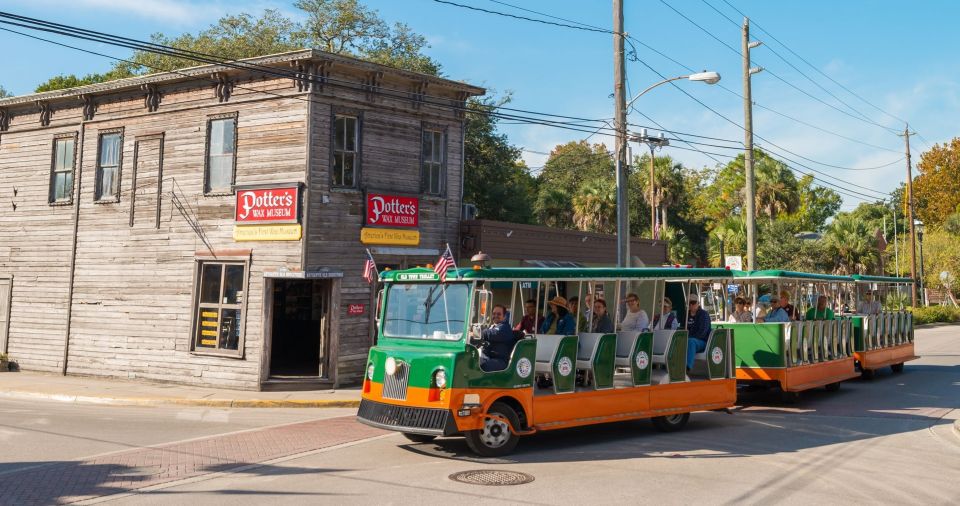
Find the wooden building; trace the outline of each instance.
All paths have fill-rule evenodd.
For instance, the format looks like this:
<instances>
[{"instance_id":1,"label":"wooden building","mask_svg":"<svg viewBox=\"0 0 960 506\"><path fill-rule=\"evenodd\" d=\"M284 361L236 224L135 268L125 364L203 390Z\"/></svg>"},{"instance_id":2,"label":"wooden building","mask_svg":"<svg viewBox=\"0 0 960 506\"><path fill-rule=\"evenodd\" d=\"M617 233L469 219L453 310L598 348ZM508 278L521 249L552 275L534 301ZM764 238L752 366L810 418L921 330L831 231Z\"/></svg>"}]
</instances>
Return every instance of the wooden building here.
<instances>
[{"instance_id":1,"label":"wooden building","mask_svg":"<svg viewBox=\"0 0 960 506\"><path fill-rule=\"evenodd\" d=\"M435 261L446 243L458 244L462 192L463 108L468 97L485 93L477 87L312 50L300 51L0 100L0 348L25 370L130 378L245 389L348 384L360 380L371 339L373 288L361 277L368 247L382 266L403 267Z\"/></svg>"}]
</instances>

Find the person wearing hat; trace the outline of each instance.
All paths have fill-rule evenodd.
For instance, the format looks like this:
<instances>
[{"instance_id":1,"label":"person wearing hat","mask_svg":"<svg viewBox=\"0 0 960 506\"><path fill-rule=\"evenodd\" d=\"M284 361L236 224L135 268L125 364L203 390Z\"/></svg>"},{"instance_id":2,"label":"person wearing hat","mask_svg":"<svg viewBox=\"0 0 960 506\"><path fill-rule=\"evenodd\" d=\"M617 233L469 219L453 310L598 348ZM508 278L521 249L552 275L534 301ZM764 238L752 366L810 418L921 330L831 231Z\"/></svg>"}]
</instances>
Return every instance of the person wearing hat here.
<instances>
[{"instance_id":1,"label":"person wearing hat","mask_svg":"<svg viewBox=\"0 0 960 506\"><path fill-rule=\"evenodd\" d=\"M558 295L548 302L551 312L543 322L540 328L540 334L572 335L576 332L574 319L567 308L568 301L563 297Z\"/></svg>"},{"instance_id":2,"label":"person wearing hat","mask_svg":"<svg viewBox=\"0 0 960 506\"><path fill-rule=\"evenodd\" d=\"M776 295L771 296L771 305L772 307L769 313L763 318L763 322L770 323L790 322L791 320L787 310L781 305L779 297Z\"/></svg>"}]
</instances>

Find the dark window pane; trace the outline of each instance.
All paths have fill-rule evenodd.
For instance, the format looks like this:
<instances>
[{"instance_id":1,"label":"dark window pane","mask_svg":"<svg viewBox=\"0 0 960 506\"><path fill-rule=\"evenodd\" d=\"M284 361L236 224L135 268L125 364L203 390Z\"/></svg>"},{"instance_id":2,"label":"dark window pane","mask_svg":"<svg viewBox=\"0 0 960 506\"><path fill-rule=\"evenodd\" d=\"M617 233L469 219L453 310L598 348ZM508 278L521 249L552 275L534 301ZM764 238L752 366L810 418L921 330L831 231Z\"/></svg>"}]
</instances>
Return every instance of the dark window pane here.
<instances>
[{"instance_id":1,"label":"dark window pane","mask_svg":"<svg viewBox=\"0 0 960 506\"><path fill-rule=\"evenodd\" d=\"M215 304L219 303L222 265L218 264L204 264L202 268L200 298L200 302Z\"/></svg>"},{"instance_id":2,"label":"dark window pane","mask_svg":"<svg viewBox=\"0 0 960 506\"><path fill-rule=\"evenodd\" d=\"M441 151L442 147L442 133L436 131L433 136L433 152L432 161L438 163L442 162L442 155Z\"/></svg>"},{"instance_id":3,"label":"dark window pane","mask_svg":"<svg viewBox=\"0 0 960 506\"><path fill-rule=\"evenodd\" d=\"M354 186L354 178L355 156L354 154L343 154L343 186Z\"/></svg>"},{"instance_id":4,"label":"dark window pane","mask_svg":"<svg viewBox=\"0 0 960 506\"><path fill-rule=\"evenodd\" d=\"M218 310L211 308L199 308L196 347L201 348L214 349L217 347L218 325Z\"/></svg>"},{"instance_id":5,"label":"dark window pane","mask_svg":"<svg viewBox=\"0 0 960 506\"><path fill-rule=\"evenodd\" d=\"M429 162L432 152L432 137L429 131L424 131L422 137L422 156L424 162Z\"/></svg>"},{"instance_id":6,"label":"dark window pane","mask_svg":"<svg viewBox=\"0 0 960 506\"><path fill-rule=\"evenodd\" d=\"M345 147L345 140L346 118L342 117L337 117L335 120L335 127L334 150L343 150Z\"/></svg>"},{"instance_id":7,"label":"dark window pane","mask_svg":"<svg viewBox=\"0 0 960 506\"><path fill-rule=\"evenodd\" d=\"M340 153L335 153L334 156L333 174L333 178L334 184L340 186L344 185L343 179L343 155Z\"/></svg>"},{"instance_id":8,"label":"dark window pane","mask_svg":"<svg viewBox=\"0 0 960 506\"><path fill-rule=\"evenodd\" d=\"M221 316L219 338L219 346L221 349L234 350L238 349L240 326L240 319L241 311L238 309L222 309Z\"/></svg>"},{"instance_id":9,"label":"dark window pane","mask_svg":"<svg viewBox=\"0 0 960 506\"><path fill-rule=\"evenodd\" d=\"M356 118L347 118L345 122L345 140L346 138L345 147L346 151L355 152L356 150L356 140L357 135L356 122Z\"/></svg>"},{"instance_id":10,"label":"dark window pane","mask_svg":"<svg viewBox=\"0 0 960 506\"><path fill-rule=\"evenodd\" d=\"M244 292L243 294L244 272L244 266L240 265L226 265L225 284L223 299L223 304L239 304L243 302Z\"/></svg>"}]
</instances>

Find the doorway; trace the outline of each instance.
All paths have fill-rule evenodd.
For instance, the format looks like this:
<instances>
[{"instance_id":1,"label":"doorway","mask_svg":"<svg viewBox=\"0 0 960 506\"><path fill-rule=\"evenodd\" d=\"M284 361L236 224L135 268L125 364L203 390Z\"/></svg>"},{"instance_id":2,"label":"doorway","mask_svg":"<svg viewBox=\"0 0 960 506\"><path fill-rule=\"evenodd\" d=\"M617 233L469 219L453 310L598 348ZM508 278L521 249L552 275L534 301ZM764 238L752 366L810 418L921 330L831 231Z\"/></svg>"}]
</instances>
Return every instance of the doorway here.
<instances>
[{"instance_id":1,"label":"doorway","mask_svg":"<svg viewBox=\"0 0 960 506\"><path fill-rule=\"evenodd\" d=\"M328 374L329 311L330 305L331 283L327 280L277 279L273 281L272 321L271 325L270 376L274 378L295 377L327 378Z\"/></svg>"}]
</instances>

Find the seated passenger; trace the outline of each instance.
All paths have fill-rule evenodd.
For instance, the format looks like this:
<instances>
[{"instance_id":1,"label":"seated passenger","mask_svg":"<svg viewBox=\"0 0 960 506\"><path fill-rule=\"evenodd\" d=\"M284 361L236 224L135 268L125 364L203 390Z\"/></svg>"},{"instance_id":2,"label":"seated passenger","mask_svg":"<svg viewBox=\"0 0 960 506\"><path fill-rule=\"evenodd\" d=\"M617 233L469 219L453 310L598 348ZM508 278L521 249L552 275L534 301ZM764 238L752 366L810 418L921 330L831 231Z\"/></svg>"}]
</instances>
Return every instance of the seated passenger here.
<instances>
[{"instance_id":1,"label":"seated passenger","mask_svg":"<svg viewBox=\"0 0 960 506\"><path fill-rule=\"evenodd\" d=\"M615 332L612 321L607 311L607 306L605 300L598 298L594 303L592 314L592 320L590 324L589 332L598 333L610 333Z\"/></svg>"},{"instance_id":2,"label":"seated passenger","mask_svg":"<svg viewBox=\"0 0 960 506\"><path fill-rule=\"evenodd\" d=\"M652 323L650 327L651 330L676 330L679 326L679 322L675 314L672 310L672 301L668 298L665 297L662 302L662 312L655 315Z\"/></svg>"},{"instance_id":3,"label":"seated passenger","mask_svg":"<svg viewBox=\"0 0 960 506\"><path fill-rule=\"evenodd\" d=\"M791 322L789 315L785 309L781 307L779 298L776 296L772 296L770 300L771 304L771 309L764 317L758 318L757 322L776 323Z\"/></svg>"},{"instance_id":4,"label":"seated passenger","mask_svg":"<svg viewBox=\"0 0 960 506\"><path fill-rule=\"evenodd\" d=\"M633 293L629 293L626 298L627 311L621 323L621 331L643 331L649 329L649 317L640 306L640 302L638 296Z\"/></svg>"},{"instance_id":5,"label":"seated passenger","mask_svg":"<svg viewBox=\"0 0 960 506\"><path fill-rule=\"evenodd\" d=\"M743 322L753 322L753 316L751 312L747 307L747 300L742 297L737 297L734 302L735 309L728 318L728 322L734 323Z\"/></svg>"},{"instance_id":6,"label":"seated passenger","mask_svg":"<svg viewBox=\"0 0 960 506\"><path fill-rule=\"evenodd\" d=\"M519 323L514 328L515 331L521 331L527 334L535 334L540 325L543 323L543 317L537 316L537 311L536 302L533 298L524 302L524 315Z\"/></svg>"},{"instance_id":7,"label":"seated passenger","mask_svg":"<svg viewBox=\"0 0 960 506\"><path fill-rule=\"evenodd\" d=\"M574 319L567 308L567 302L565 298L561 296L556 296L548 302L551 312L544 320L540 327L540 334L547 334L572 335L575 333L575 326Z\"/></svg>"},{"instance_id":8,"label":"seated passenger","mask_svg":"<svg viewBox=\"0 0 960 506\"><path fill-rule=\"evenodd\" d=\"M579 296L573 296L568 300L567 307L568 311L572 317L577 317L579 305ZM578 328L584 331L588 329L589 321L588 322L589 311L587 311L580 313L578 319L579 323Z\"/></svg>"},{"instance_id":9,"label":"seated passenger","mask_svg":"<svg viewBox=\"0 0 960 506\"><path fill-rule=\"evenodd\" d=\"M865 315L874 315L882 313L882 308L880 302L874 299L874 295L871 291L867 291L864 295L864 300L860 302L857 308L857 313Z\"/></svg>"},{"instance_id":10,"label":"seated passenger","mask_svg":"<svg viewBox=\"0 0 960 506\"><path fill-rule=\"evenodd\" d=\"M471 329L471 338L480 340L480 366L483 371L498 371L506 369L516 340L512 331L505 319L506 310L505 306L497 304L492 308L492 325L488 328L481 331L478 337Z\"/></svg>"},{"instance_id":11,"label":"seated passenger","mask_svg":"<svg viewBox=\"0 0 960 506\"><path fill-rule=\"evenodd\" d=\"M816 307L812 307L807 310L805 317L806 320L835 320L835 315L831 308L827 307L827 297L822 295L818 297Z\"/></svg>"},{"instance_id":12,"label":"seated passenger","mask_svg":"<svg viewBox=\"0 0 960 506\"><path fill-rule=\"evenodd\" d=\"M711 329L710 315L700 307L699 301L696 297L692 297L689 302L687 328L688 332L687 355L686 366L688 371L693 367L696 354L702 352L706 349L707 342Z\"/></svg>"}]
</instances>

